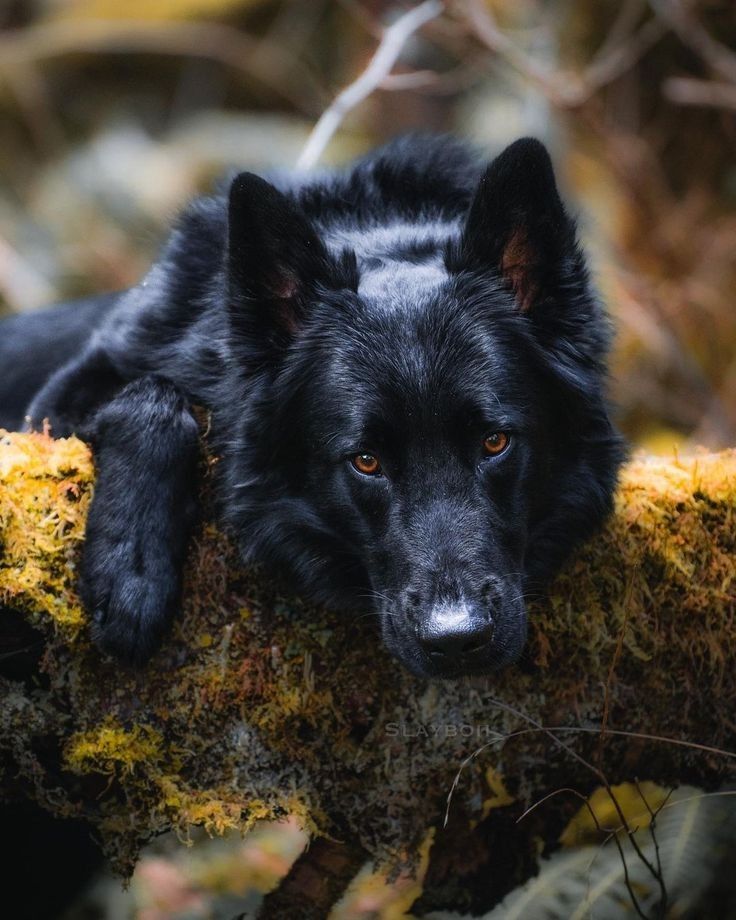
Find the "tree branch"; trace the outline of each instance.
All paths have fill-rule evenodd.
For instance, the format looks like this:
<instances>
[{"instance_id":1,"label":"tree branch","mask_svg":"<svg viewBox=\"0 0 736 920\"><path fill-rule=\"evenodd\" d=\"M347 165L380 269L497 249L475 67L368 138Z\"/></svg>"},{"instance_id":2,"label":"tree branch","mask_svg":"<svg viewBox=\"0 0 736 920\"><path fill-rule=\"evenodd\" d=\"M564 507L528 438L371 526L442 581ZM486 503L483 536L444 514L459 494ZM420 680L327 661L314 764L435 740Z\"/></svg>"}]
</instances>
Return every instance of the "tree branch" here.
<instances>
[{"instance_id":1,"label":"tree branch","mask_svg":"<svg viewBox=\"0 0 736 920\"><path fill-rule=\"evenodd\" d=\"M692 105L736 110L736 83L719 82L686 78L670 78L663 83L663 93L670 101L682 105Z\"/></svg>"},{"instance_id":2,"label":"tree branch","mask_svg":"<svg viewBox=\"0 0 736 920\"><path fill-rule=\"evenodd\" d=\"M313 168L321 157L327 145L348 113L373 92L390 73L410 37L428 22L440 15L444 9L444 3L439 0L426 0L401 16L386 29L375 53L367 67L357 79L342 90L320 117L301 153L297 163L297 169L306 170Z\"/></svg>"},{"instance_id":3,"label":"tree branch","mask_svg":"<svg viewBox=\"0 0 736 920\"><path fill-rule=\"evenodd\" d=\"M452 842L441 821L452 789L452 822L482 820L484 803L502 780L516 815L554 788L577 788L584 796L603 776L609 785L637 777L714 788L736 777L734 715L736 676L728 657L734 641L733 507L736 502L736 451L678 461L639 457L624 471L615 513L604 531L580 551L530 613L530 643L520 666L488 677L439 684L414 678L386 653L371 618L328 612L279 595L274 585L241 567L235 547L206 520L189 553L182 613L155 659L144 670L130 671L103 657L90 642L88 621L75 592L77 558L93 488L94 470L88 447L76 440L0 432L0 784L5 796L30 797L50 813L87 819L118 870L130 872L143 841L172 828L184 837L195 824L216 835L230 829L248 830L257 819L290 815L312 836L337 839L335 891L365 855L376 861L400 852L408 865L430 826L435 826L435 854ZM319 850L301 864L310 876ZM525 823L517 833L532 836L540 828Z\"/></svg>"},{"instance_id":4,"label":"tree branch","mask_svg":"<svg viewBox=\"0 0 736 920\"><path fill-rule=\"evenodd\" d=\"M633 67L643 56L667 31L667 25L656 18L650 19L631 35L614 43L605 42L599 54L578 74L542 67L500 29L489 7L480 0L465 0L461 7L476 35L492 52L502 58L520 75L536 85L553 104L562 108L576 108L582 105L604 86L614 81Z\"/></svg>"},{"instance_id":5,"label":"tree branch","mask_svg":"<svg viewBox=\"0 0 736 920\"><path fill-rule=\"evenodd\" d=\"M112 52L128 54L149 53L188 56L213 60L256 80L306 113L313 113L325 93L310 68L266 39L256 39L241 30L220 23L171 21L164 23L112 20L81 19L68 21L62 20L29 26L17 32L0 35L0 74L10 72L21 65L53 59L69 54Z\"/></svg>"}]
</instances>

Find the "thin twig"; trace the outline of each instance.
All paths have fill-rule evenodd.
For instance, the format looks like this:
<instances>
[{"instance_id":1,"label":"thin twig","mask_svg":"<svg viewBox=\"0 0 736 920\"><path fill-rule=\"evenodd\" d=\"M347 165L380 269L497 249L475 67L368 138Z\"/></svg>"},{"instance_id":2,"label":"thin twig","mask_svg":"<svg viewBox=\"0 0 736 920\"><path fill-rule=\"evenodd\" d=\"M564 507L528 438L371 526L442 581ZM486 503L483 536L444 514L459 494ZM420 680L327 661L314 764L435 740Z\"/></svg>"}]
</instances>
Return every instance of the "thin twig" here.
<instances>
[{"instance_id":1,"label":"thin twig","mask_svg":"<svg viewBox=\"0 0 736 920\"><path fill-rule=\"evenodd\" d=\"M636 828L631 828L623 810L604 771L587 760L569 745L559 739L552 732L544 731L547 736L558 746L593 773L600 781L604 787L634 850L637 856L653 877L657 879L657 869L646 856L635 838ZM621 841L615 836L614 841L619 851L623 866L626 887L629 893L635 911L643 920L647 920L646 916L640 906L635 892L631 884L626 860ZM544 730L543 726L535 719L526 713L494 698L491 702L500 708L522 719L537 728Z\"/></svg>"},{"instance_id":2,"label":"thin twig","mask_svg":"<svg viewBox=\"0 0 736 920\"><path fill-rule=\"evenodd\" d=\"M430 70L420 70L393 74L389 74L381 80L379 86L380 90L397 91L409 90L431 86L435 86L442 77L438 72Z\"/></svg>"},{"instance_id":3,"label":"thin twig","mask_svg":"<svg viewBox=\"0 0 736 920\"><path fill-rule=\"evenodd\" d=\"M0 236L0 294L15 311L20 312L49 303L53 298L53 287L38 270L31 260L27 259L6 240Z\"/></svg>"},{"instance_id":4,"label":"thin twig","mask_svg":"<svg viewBox=\"0 0 736 920\"><path fill-rule=\"evenodd\" d=\"M69 54L110 52L125 53L148 53L205 58L247 74L305 112L311 114L324 96L324 91L311 70L294 56L264 39L256 40L240 29L214 22L167 22L163 24L139 21L83 19L42 23L0 36L0 72L8 72L19 65L53 59Z\"/></svg>"},{"instance_id":5,"label":"thin twig","mask_svg":"<svg viewBox=\"0 0 736 920\"><path fill-rule=\"evenodd\" d=\"M558 70L550 70L539 65L534 58L522 49L500 29L489 7L480 0L467 0L462 5L469 23L480 41L501 58L523 77L536 85L553 104L562 108L576 108L582 105L603 87L621 76L633 67L641 58L668 30L668 24L657 18L651 18L626 40L616 43L614 47L604 47L579 74Z\"/></svg>"},{"instance_id":6,"label":"thin twig","mask_svg":"<svg viewBox=\"0 0 736 920\"><path fill-rule=\"evenodd\" d=\"M650 920L644 912L640 905L637 897L634 891L629 874L628 866L622 844L618 835L614 834L612 838L618 850L624 874L625 887L629 893L630 899L637 915L644 920ZM634 844L632 832L628 830L627 825L627 831L630 841ZM647 860L643 859L644 864L649 866Z\"/></svg>"},{"instance_id":7,"label":"thin twig","mask_svg":"<svg viewBox=\"0 0 736 920\"><path fill-rule=\"evenodd\" d=\"M600 735L597 753L598 766L603 763L603 751L610 710L610 702L615 670L620 660L623 650L623 646L628 625L628 616L634 581L633 572L628 580L623 603L624 617L610 665L605 686Z\"/></svg>"},{"instance_id":8,"label":"thin twig","mask_svg":"<svg viewBox=\"0 0 736 920\"><path fill-rule=\"evenodd\" d=\"M662 917L666 917L668 904L668 894L664 878L659 844L656 834L656 819L662 805L655 812L651 807L642 790L638 778L635 778L634 782L638 793L648 812L650 817L649 828L651 838L655 849L655 853L657 870L657 879L660 890L660 897L659 912ZM665 799L663 805L667 802L674 790L670 789Z\"/></svg>"},{"instance_id":9,"label":"thin twig","mask_svg":"<svg viewBox=\"0 0 736 920\"><path fill-rule=\"evenodd\" d=\"M562 733L600 734L600 728L567 726L547 727L526 714L497 700L492 700L498 707L521 718L534 726L497 736L475 750L461 762L448 794L444 822L447 826L451 803L465 767L492 745L501 744L518 737L538 733L546 734L560 747L589 769L599 778L607 792L620 820L619 830L625 831L636 854L655 880L662 885L663 880L657 867L648 860L635 838L636 828L631 828L604 772L592 764L554 735ZM612 729L608 729L606 734L675 745L721 756L736 760L736 753L711 746L653 734ZM641 911L633 891L627 883L634 908L640 916L645 916ZM628 879L628 871L620 841L616 841L623 863L625 878ZM526 816L542 802L556 794L556 791L526 810L522 816Z\"/></svg>"},{"instance_id":10,"label":"thin twig","mask_svg":"<svg viewBox=\"0 0 736 920\"><path fill-rule=\"evenodd\" d=\"M708 81L690 78L672 78L665 80L662 89L663 93L667 99L677 104L684 105L692 105L736 110L736 83Z\"/></svg>"},{"instance_id":11,"label":"thin twig","mask_svg":"<svg viewBox=\"0 0 736 920\"><path fill-rule=\"evenodd\" d=\"M540 726L540 727L520 729L506 734L498 733L496 737L477 748L462 761L455 776L447 797L447 804L444 825L448 823L451 801L458 786L462 773L467 766L488 748L524 736L542 733L565 733L600 734L600 728L571 726ZM622 737L626 737L638 740L649 741L687 748L731 759L736 759L736 752L730 751L712 746L654 734L623 730L607 729L607 734Z\"/></svg>"},{"instance_id":12,"label":"thin twig","mask_svg":"<svg viewBox=\"0 0 736 920\"><path fill-rule=\"evenodd\" d=\"M601 44L595 53L595 58L601 58L626 39L631 33L640 19L643 10L646 6L646 0L622 0L615 18Z\"/></svg>"},{"instance_id":13,"label":"thin twig","mask_svg":"<svg viewBox=\"0 0 736 920\"><path fill-rule=\"evenodd\" d=\"M652 9L675 33L682 43L693 51L717 74L724 79L736 83L736 52L714 39L696 17L691 15L682 0L648 0Z\"/></svg>"},{"instance_id":14,"label":"thin twig","mask_svg":"<svg viewBox=\"0 0 736 920\"><path fill-rule=\"evenodd\" d=\"M652 875L656 879L656 868L647 858L634 836L635 830L630 828L625 815L614 793L610 782L604 771L587 760L569 745L562 741L549 731L544 732L553 740L555 744L592 772L600 781L604 787L624 827L636 854ZM544 730L542 725L532 717L522 711L508 705L499 700L491 700L496 706L522 719L533 726ZM632 889L629 890L638 913L640 910ZM626 866L624 866L628 886L628 877Z\"/></svg>"},{"instance_id":15,"label":"thin twig","mask_svg":"<svg viewBox=\"0 0 736 920\"><path fill-rule=\"evenodd\" d=\"M382 91L402 91L409 90L435 96L450 95L466 89L478 82L487 74L488 64L487 55L483 52L475 57L471 57L462 64L441 72L427 70L392 73L382 81L379 88Z\"/></svg>"},{"instance_id":16,"label":"thin twig","mask_svg":"<svg viewBox=\"0 0 736 920\"><path fill-rule=\"evenodd\" d=\"M355 22L359 26L380 42L383 33L383 30L376 20L358 0L338 0L339 6L345 10Z\"/></svg>"},{"instance_id":17,"label":"thin twig","mask_svg":"<svg viewBox=\"0 0 736 920\"><path fill-rule=\"evenodd\" d=\"M609 828L604 828L600 823L596 814L590 803L590 799L577 790L571 787L561 787L547 794L527 808L517 819L515 823L518 824L539 807L547 801L561 794L569 793L581 800L590 813L593 821L597 830L602 833L613 833L615 829Z\"/></svg>"},{"instance_id":18,"label":"thin twig","mask_svg":"<svg viewBox=\"0 0 736 920\"><path fill-rule=\"evenodd\" d=\"M322 114L310 135L297 163L297 169L304 170L312 168L319 160L327 145L347 114L374 91L390 73L409 38L420 28L443 12L445 3L440 0L426 0L401 16L385 30L374 55L366 68L358 78L339 93L332 103Z\"/></svg>"},{"instance_id":19,"label":"thin twig","mask_svg":"<svg viewBox=\"0 0 736 920\"><path fill-rule=\"evenodd\" d=\"M641 909L631 884L628 872L628 867L623 849L616 836L617 831L602 826L588 798L573 788L565 787L556 790L548 794L528 808L524 812L517 820L517 824L539 806L553 797L562 793L571 793L583 802L584 807L587 808L596 829L601 834L607 834L601 846L607 844L611 839L615 839L624 871L625 883L635 909L639 916L646 920L646 916ZM588 873L592 867L593 860L588 868Z\"/></svg>"},{"instance_id":20,"label":"thin twig","mask_svg":"<svg viewBox=\"0 0 736 920\"><path fill-rule=\"evenodd\" d=\"M58 151L63 147L65 138L63 127L56 111L50 100L45 81L37 66L33 62L27 61L18 64L15 68L6 70L4 76L7 87L16 98L20 111L40 149L46 153Z\"/></svg>"},{"instance_id":21,"label":"thin twig","mask_svg":"<svg viewBox=\"0 0 736 920\"><path fill-rule=\"evenodd\" d=\"M610 83L631 69L656 42L668 31L667 25L658 19L653 18L644 23L630 38L616 46L606 53L594 59L584 71L581 78L581 87L578 105L585 101L602 87Z\"/></svg>"},{"instance_id":22,"label":"thin twig","mask_svg":"<svg viewBox=\"0 0 736 920\"><path fill-rule=\"evenodd\" d=\"M540 65L500 29L488 6L480 0L468 0L460 6L464 11L468 21L478 38L493 52L501 57L515 70L521 75L535 83L553 101L562 102L562 90L558 83L557 75Z\"/></svg>"}]
</instances>

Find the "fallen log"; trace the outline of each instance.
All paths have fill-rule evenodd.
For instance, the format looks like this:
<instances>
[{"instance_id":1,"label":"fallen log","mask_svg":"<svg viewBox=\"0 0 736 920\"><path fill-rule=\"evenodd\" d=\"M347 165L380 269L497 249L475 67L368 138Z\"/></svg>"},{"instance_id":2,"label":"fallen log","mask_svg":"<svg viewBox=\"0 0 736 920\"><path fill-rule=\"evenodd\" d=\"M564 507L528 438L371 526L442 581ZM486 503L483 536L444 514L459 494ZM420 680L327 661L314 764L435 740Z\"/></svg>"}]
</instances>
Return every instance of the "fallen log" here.
<instances>
[{"instance_id":1,"label":"fallen log","mask_svg":"<svg viewBox=\"0 0 736 920\"><path fill-rule=\"evenodd\" d=\"M734 640L736 636L736 450L671 460L638 456L624 471L614 514L602 534L579 551L531 613L530 646L518 666L498 676L435 683L414 678L384 652L371 618L327 612L282 596L256 573L243 571L227 538L205 521L191 548L182 615L156 658L142 670L125 669L100 654L90 643L86 616L74 591L76 566L95 475L88 448L79 440L0 432L0 753L0 791L6 800L28 797L57 816L85 818L118 871L130 873L140 848L150 837L173 828L184 838L195 825L217 835L232 827L247 830L257 819L296 815L313 836L345 844L347 852L409 866L434 828L429 878L440 889L447 879L476 871L496 899L532 871L535 834L551 841L580 803L559 796L516 825L525 808L561 786L582 791L635 778L716 789L736 776ZM493 834L502 834L506 855L487 865Z\"/></svg>"}]
</instances>

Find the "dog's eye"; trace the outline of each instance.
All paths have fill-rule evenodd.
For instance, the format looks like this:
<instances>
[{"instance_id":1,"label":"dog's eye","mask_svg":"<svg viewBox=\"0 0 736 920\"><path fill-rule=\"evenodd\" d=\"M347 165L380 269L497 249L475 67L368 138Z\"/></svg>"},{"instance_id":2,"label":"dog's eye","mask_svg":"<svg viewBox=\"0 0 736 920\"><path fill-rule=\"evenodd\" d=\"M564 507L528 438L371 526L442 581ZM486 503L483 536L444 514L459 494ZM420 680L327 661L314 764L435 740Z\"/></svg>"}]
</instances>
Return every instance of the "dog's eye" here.
<instances>
[{"instance_id":1,"label":"dog's eye","mask_svg":"<svg viewBox=\"0 0 736 920\"><path fill-rule=\"evenodd\" d=\"M487 456L496 456L504 452L508 447L510 440L509 435L503 432L493 432L486 437L483 442L483 447L484 451Z\"/></svg>"},{"instance_id":2,"label":"dog's eye","mask_svg":"<svg viewBox=\"0 0 736 920\"><path fill-rule=\"evenodd\" d=\"M363 475L374 476L381 474L381 466L378 458L371 454L367 453L357 454L351 458L351 462L354 468Z\"/></svg>"}]
</instances>

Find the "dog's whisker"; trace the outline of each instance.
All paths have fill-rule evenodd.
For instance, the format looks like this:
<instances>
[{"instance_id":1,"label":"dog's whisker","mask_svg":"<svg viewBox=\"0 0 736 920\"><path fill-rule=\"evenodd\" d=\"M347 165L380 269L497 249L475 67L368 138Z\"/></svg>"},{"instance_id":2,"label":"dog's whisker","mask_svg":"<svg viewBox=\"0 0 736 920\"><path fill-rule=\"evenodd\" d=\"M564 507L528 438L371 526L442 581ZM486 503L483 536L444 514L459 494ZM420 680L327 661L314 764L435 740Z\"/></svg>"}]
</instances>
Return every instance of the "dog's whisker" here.
<instances>
[{"instance_id":1,"label":"dog's whisker","mask_svg":"<svg viewBox=\"0 0 736 920\"><path fill-rule=\"evenodd\" d=\"M381 620L381 615L379 611L369 611L357 615L350 619L351 624L354 624L361 620L365 618L375 617Z\"/></svg>"},{"instance_id":2,"label":"dog's whisker","mask_svg":"<svg viewBox=\"0 0 736 920\"><path fill-rule=\"evenodd\" d=\"M382 600L393 606L395 605L395 600L386 595L379 592L371 591L371 592L360 594L359 597L364 598L378 600Z\"/></svg>"}]
</instances>

